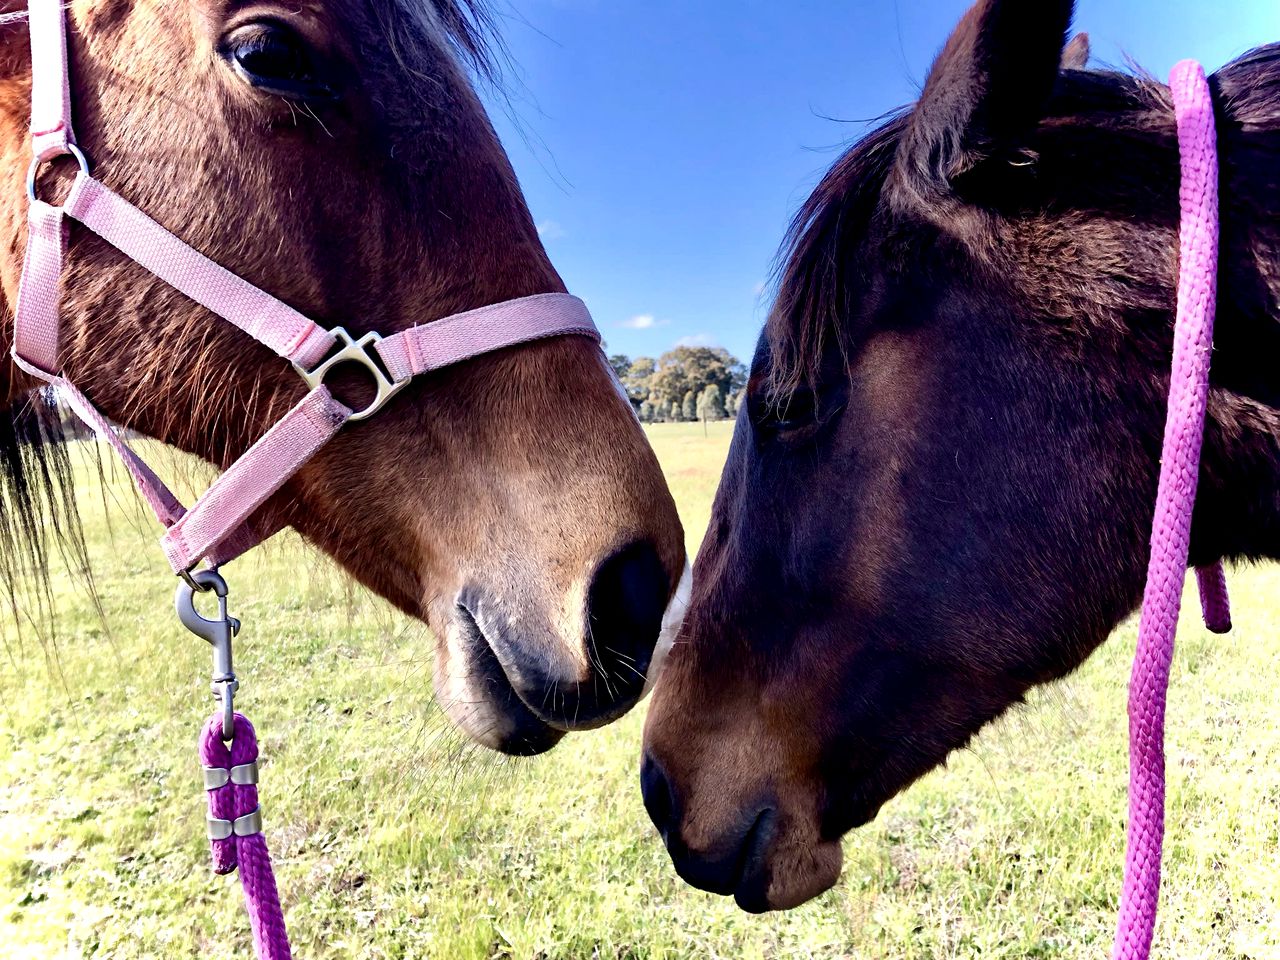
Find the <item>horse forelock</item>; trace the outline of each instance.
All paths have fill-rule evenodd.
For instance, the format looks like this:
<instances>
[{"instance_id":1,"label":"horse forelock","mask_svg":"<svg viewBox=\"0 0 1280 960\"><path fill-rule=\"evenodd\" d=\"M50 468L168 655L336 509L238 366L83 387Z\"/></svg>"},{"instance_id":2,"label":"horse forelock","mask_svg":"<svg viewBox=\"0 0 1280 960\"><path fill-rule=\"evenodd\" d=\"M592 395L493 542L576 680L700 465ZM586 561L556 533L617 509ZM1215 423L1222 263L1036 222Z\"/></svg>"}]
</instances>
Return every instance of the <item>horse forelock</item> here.
<instances>
[{"instance_id":1,"label":"horse forelock","mask_svg":"<svg viewBox=\"0 0 1280 960\"><path fill-rule=\"evenodd\" d=\"M903 109L853 146L834 164L796 214L785 236L778 262L780 277L777 297L764 332L770 348L766 387L772 396L781 397L816 377L826 348L833 338L841 345L849 290L849 271L858 269L851 254L867 229L892 164L895 150L911 114Z\"/></svg>"},{"instance_id":2,"label":"horse forelock","mask_svg":"<svg viewBox=\"0 0 1280 960\"><path fill-rule=\"evenodd\" d=\"M425 41L438 38L476 75L489 80L496 79L498 63L497 52L499 41L492 14L484 0L369 0L387 46L404 68L416 71L417 49Z\"/></svg>"}]
</instances>

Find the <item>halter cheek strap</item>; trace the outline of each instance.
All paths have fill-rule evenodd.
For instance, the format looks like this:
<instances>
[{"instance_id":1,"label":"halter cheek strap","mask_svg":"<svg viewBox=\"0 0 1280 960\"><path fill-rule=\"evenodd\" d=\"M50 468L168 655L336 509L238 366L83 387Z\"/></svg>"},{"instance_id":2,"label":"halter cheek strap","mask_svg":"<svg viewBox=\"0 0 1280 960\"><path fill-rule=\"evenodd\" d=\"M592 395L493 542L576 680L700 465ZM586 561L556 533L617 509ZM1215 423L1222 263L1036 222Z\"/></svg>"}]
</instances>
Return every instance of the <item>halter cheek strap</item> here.
<instances>
[{"instance_id":1,"label":"halter cheek strap","mask_svg":"<svg viewBox=\"0 0 1280 960\"><path fill-rule=\"evenodd\" d=\"M32 51L32 162L28 178L29 203L28 238L15 318L13 359L21 369L52 384L75 412L118 452L166 531L161 545L175 572L188 573L204 558L215 566L230 560L277 531L252 517L259 507L350 420L370 418L415 376L501 349L555 336L574 335L601 339L583 302L566 294L548 293L492 305L383 337L372 333L355 340L340 328L328 329L196 251L90 175L88 161L76 144L72 125L65 18L60 0L32 0L28 10ZM60 373L60 291L66 247L68 217L86 227L165 282L291 362L310 388L304 398L265 434L187 510L117 434L86 397ZM337 401L323 384L324 375L339 361L363 364L378 387L375 400L365 410L353 411ZM64 204L56 207L36 197L38 173L43 165L61 156L72 156L80 168Z\"/></svg>"}]
</instances>

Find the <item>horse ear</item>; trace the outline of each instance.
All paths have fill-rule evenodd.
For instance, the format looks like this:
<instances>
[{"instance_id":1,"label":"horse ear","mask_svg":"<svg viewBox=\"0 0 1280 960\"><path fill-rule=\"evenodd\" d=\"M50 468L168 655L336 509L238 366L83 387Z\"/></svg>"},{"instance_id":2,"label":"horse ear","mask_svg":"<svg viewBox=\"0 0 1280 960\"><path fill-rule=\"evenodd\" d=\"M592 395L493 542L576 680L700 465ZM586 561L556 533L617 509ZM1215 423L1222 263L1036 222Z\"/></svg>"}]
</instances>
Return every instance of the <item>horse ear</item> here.
<instances>
[{"instance_id":1,"label":"horse ear","mask_svg":"<svg viewBox=\"0 0 1280 960\"><path fill-rule=\"evenodd\" d=\"M898 152L899 169L913 180L945 186L990 156L1020 149L1038 122L1058 76L1073 9L1073 0L980 0L964 16L935 61Z\"/></svg>"},{"instance_id":2,"label":"horse ear","mask_svg":"<svg viewBox=\"0 0 1280 960\"><path fill-rule=\"evenodd\" d=\"M1085 70L1091 53L1090 43L1088 34L1082 32L1073 36L1066 46L1062 54L1060 68L1064 70Z\"/></svg>"}]
</instances>

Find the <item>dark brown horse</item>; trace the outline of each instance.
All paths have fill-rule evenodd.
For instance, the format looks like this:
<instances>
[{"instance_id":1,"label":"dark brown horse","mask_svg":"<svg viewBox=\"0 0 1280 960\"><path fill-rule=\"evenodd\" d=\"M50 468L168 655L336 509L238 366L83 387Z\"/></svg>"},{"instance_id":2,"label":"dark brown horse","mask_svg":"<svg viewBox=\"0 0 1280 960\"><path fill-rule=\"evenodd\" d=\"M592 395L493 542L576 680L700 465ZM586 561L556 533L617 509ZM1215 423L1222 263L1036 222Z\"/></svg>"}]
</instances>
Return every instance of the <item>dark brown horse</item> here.
<instances>
[{"instance_id":1,"label":"dark brown horse","mask_svg":"<svg viewBox=\"0 0 1280 960\"><path fill-rule=\"evenodd\" d=\"M840 159L801 211L791 233L778 298L762 337L702 553L687 623L655 694L646 730L645 801L683 878L753 910L790 907L831 886L841 870L840 835L874 817L884 802L937 764L1034 686L1069 673L1137 606L1144 576L1167 391L1177 258L1179 160L1168 90L1147 79L1084 69L1080 43L1063 53L1071 1L983 0L966 15L934 65L918 105L881 126ZM1245 54L1212 77L1222 166L1222 261L1209 423L1191 550L1192 563L1280 555L1280 45Z\"/></svg>"},{"instance_id":2,"label":"dark brown horse","mask_svg":"<svg viewBox=\"0 0 1280 960\"><path fill-rule=\"evenodd\" d=\"M79 137L101 180L195 248L320 322L386 334L471 308L564 288L538 238L516 179L471 84L468 66L484 69L486 12L473 0L306 0L286 3L216 0L75 0L69 14L72 93ZM346 429L266 505L363 583L435 630L437 691L448 713L479 741L508 752L549 749L566 729L607 722L639 699L664 614L684 566L682 530L653 454L594 343L580 336L494 353L415 381L376 419ZM72 230L62 293L65 371L113 420L226 467L307 391L303 381L269 350L222 322L86 231ZM51 541L77 545L68 463L56 426L40 414L33 381L5 362L0 369L0 574L10 586L43 570ZM31 68L22 5L9 2L0 30L0 279L0 346L8 353L24 238Z\"/></svg>"}]
</instances>

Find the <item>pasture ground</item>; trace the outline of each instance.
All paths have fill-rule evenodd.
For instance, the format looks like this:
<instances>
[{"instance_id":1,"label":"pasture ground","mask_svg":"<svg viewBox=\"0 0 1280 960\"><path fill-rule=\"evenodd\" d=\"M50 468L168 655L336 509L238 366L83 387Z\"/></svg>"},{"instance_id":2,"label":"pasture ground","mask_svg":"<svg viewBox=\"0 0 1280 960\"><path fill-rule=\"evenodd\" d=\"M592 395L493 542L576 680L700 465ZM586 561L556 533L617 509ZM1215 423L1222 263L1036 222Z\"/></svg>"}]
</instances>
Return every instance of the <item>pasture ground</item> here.
<instances>
[{"instance_id":1,"label":"pasture ground","mask_svg":"<svg viewBox=\"0 0 1280 960\"><path fill-rule=\"evenodd\" d=\"M1108 954L1121 869L1125 800L1125 689L1135 630L1130 622L1070 681L1047 690L883 810L877 822L847 840L845 877L834 891L790 914L753 917L678 882L644 815L636 781L642 709L607 730L571 737L549 755L530 761L507 761L466 745L446 727L431 699L426 631L344 584L315 554L288 540L229 569L234 611L247 625L237 647L243 706L263 733L263 809L298 957L591 960L670 958L1097 958ZM100 490L95 471L81 468L81 500L106 624L76 582L57 574L57 642L8 629L0 661L0 958L249 958L251 947L236 880L209 872L194 738L208 710L209 649L178 626L171 609L172 581L122 481ZM1280 957L1280 613L1280 568L1234 571L1235 634L1214 638L1197 623L1191 594L1174 671L1170 716L1170 832L1158 956L1263 960ZM659 425L650 430L695 546L706 523L730 425Z\"/></svg>"}]
</instances>

